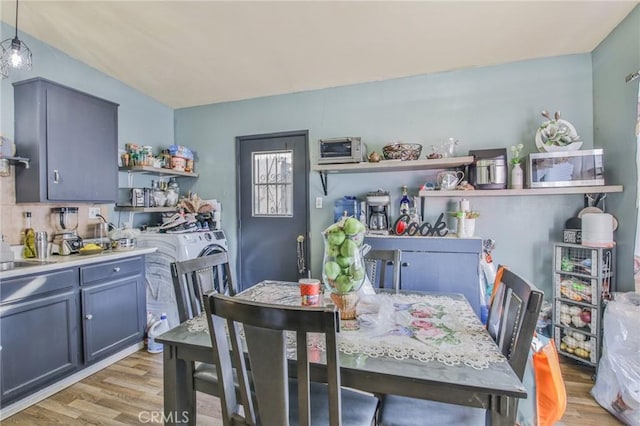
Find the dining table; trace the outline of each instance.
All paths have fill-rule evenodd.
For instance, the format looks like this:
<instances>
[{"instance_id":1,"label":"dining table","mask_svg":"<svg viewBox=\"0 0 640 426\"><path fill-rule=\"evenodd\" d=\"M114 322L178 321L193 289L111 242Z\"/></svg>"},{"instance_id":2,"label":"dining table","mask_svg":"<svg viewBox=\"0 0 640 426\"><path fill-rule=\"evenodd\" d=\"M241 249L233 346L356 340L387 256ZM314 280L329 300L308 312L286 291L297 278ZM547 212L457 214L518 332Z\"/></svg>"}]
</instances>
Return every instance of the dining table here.
<instances>
[{"instance_id":1,"label":"dining table","mask_svg":"<svg viewBox=\"0 0 640 426\"><path fill-rule=\"evenodd\" d=\"M356 320L342 320L338 338L341 385L375 394L392 394L486 409L486 425L515 425L517 399L528 396L525 387L462 294L437 292L395 291L372 288L359 294ZM195 362L214 363L214 354L206 318L202 315L185 322L157 337L156 341L163 344L164 416L165 424L195 424L195 402L192 378ZM299 306L301 298L297 283L266 280L259 283L234 296L260 302ZM309 352L312 380L325 381L323 339L309 336ZM287 345L295 349L295 334L287 335ZM332 303L327 294L320 303ZM295 369L290 369L290 374L295 374Z\"/></svg>"}]
</instances>

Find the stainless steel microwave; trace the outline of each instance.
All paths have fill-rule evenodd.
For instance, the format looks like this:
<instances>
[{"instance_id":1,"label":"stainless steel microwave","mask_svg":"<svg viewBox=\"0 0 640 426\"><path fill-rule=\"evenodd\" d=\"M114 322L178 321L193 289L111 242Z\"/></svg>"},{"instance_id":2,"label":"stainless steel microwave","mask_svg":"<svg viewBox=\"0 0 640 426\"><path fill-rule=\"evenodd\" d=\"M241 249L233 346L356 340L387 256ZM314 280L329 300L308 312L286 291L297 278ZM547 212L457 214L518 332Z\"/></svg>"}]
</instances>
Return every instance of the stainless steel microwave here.
<instances>
[{"instance_id":1,"label":"stainless steel microwave","mask_svg":"<svg viewBox=\"0 0 640 426\"><path fill-rule=\"evenodd\" d=\"M338 137L340 138L320 139L319 142L318 164L360 163L366 160L366 145L362 142L360 137Z\"/></svg>"},{"instance_id":2,"label":"stainless steel microwave","mask_svg":"<svg viewBox=\"0 0 640 426\"><path fill-rule=\"evenodd\" d=\"M604 149L593 149L591 150L565 151L529 154L527 165L527 180L529 188L550 187L593 186L605 185L604 172Z\"/></svg>"}]
</instances>

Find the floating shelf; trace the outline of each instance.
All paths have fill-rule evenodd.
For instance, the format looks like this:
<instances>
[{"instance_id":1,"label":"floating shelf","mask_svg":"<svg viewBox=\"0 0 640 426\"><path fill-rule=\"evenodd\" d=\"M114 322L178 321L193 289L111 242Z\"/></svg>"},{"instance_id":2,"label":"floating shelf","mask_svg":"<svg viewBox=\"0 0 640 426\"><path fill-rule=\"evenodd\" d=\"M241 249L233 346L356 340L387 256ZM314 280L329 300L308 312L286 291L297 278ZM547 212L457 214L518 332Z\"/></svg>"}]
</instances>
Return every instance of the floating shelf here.
<instances>
[{"instance_id":1,"label":"floating shelf","mask_svg":"<svg viewBox=\"0 0 640 426\"><path fill-rule=\"evenodd\" d=\"M8 160L10 164L14 164L19 163L25 166L25 168L29 168L30 160L29 158L17 157L0 157L0 158Z\"/></svg>"},{"instance_id":2,"label":"floating shelf","mask_svg":"<svg viewBox=\"0 0 640 426\"><path fill-rule=\"evenodd\" d=\"M473 163L473 156L466 156L464 157L457 157L438 159L412 160L403 161L399 160L383 160L377 163L365 162L360 163L340 164L314 165L311 170L316 171L330 173L353 173L376 172L405 171L445 168L453 168L467 165Z\"/></svg>"},{"instance_id":3,"label":"floating shelf","mask_svg":"<svg viewBox=\"0 0 640 426\"><path fill-rule=\"evenodd\" d=\"M472 190L468 191L460 190L447 191L431 190L420 190L418 195L421 197L485 197L508 196L522 196L576 194L611 193L623 192L623 185L610 185L608 186L591 186L569 187L542 188L520 189L479 190Z\"/></svg>"},{"instance_id":4,"label":"floating shelf","mask_svg":"<svg viewBox=\"0 0 640 426\"><path fill-rule=\"evenodd\" d=\"M411 171L433 169L440 169L461 167L471 164L474 160L474 156L466 156L464 157L457 157L437 159L411 160L404 161L398 160L384 160L376 163L364 162L360 163L315 165L310 170L319 172L322 183L324 194L327 195L327 173L358 173L381 172L404 171Z\"/></svg>"},{"instance_id":5,"label":"floating shelf","mask_svg":"<svg viewBox=\"0 0 640 426\"><path fill-rule=\"evenodd\" d=\"M144 207L122 206L115 206L114 209L116 211L130 212L141 213L154 213L173 212L177 212L177 207Z\"/></svg>"},{"instance_id":6,"label":"floating shelf","mask_svg":"<svg viewBox=\"0 0 640 426\"><path fill-rule=\"evenodd\" d=\"M198 177L198 173L187 172L175 170L173 169L159 168L148 166L132 166L128 167L119 167L118 171L132 173L148 174L152 174L164 176L170 176L193 177Z\"/></svg>"}]
</instances>

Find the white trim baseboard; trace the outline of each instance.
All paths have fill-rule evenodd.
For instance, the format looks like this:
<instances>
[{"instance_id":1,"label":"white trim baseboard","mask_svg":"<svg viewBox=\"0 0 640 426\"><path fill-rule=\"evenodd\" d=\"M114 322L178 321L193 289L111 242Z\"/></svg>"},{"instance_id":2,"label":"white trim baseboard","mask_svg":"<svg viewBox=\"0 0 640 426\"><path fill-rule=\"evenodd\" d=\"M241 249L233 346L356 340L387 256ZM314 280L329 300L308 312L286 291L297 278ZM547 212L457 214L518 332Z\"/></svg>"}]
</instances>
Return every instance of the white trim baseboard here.
<instances>
[{"instance_id":1,"label":"white trim baseboard","mask_svg":"<svg viewBox=\"0 0 640 426\"><path fill-rule=\"evenodd\" d=\"M144 348L144 342L139 342L113 355L87 367L33 394L29 395L18 401L0 410L0 421L4 420L9 417L26 408L37 403L83 379Z\"/></svg>"}]
</instances>

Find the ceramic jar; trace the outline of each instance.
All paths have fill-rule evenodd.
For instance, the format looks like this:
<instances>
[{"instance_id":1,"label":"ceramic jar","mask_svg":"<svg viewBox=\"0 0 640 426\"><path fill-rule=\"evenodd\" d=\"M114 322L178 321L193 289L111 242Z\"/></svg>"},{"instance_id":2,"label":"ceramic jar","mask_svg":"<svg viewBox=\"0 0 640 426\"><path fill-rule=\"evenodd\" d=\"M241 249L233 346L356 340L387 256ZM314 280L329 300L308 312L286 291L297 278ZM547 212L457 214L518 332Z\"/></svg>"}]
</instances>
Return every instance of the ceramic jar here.
<instances>
[{"instance_id":1,"label":"ceramic jar","mask_svg":"<svg viewBox=\"0 0 640 426\"><path fill-rule=\"evenodd\" d=\"M511 185L511 189L522 189L523 187L523 171L520 163L515 163L511 171L511 180L510 178Z\"/></svg>"}]
</instances>

